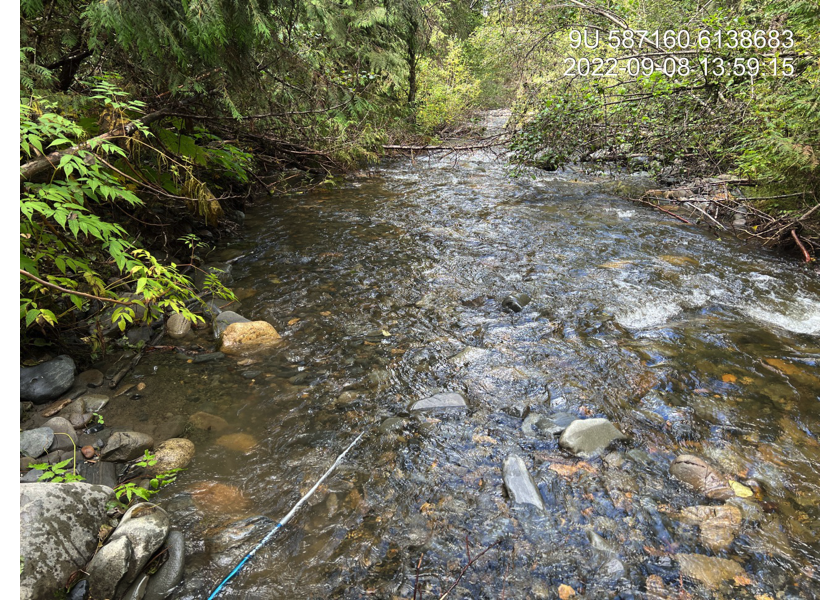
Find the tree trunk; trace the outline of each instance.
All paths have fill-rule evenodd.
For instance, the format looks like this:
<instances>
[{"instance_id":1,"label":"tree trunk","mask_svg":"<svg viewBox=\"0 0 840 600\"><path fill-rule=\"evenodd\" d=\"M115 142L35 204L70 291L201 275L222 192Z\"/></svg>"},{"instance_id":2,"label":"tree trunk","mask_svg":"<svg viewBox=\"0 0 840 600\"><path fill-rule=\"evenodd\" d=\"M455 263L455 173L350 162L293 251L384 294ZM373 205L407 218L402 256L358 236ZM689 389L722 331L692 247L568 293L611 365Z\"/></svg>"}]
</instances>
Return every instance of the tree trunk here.
<instances>
[{"instance_id":1,"label":"tree trunk","mask_svg":"<svg viewBox=\"0 0 840 600\"><path fill-rule=\"evenodd\" d=\"M413 105L416 99L416 75L417 57L414 49L410 44L409 49L409 81L408 104Z\"/></svg>"}]
</instances>

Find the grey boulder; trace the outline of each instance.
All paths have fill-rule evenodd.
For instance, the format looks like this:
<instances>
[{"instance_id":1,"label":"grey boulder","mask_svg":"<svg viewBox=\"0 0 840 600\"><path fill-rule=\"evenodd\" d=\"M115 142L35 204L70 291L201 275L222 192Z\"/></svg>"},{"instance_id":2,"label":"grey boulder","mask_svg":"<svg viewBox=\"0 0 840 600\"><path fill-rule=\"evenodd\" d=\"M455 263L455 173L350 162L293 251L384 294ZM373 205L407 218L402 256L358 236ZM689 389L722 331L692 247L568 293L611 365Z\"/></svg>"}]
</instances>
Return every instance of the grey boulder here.
<instances>
[{"instance_id":1,"label":"grey boulder","mask_svg":"<svg viewBox=\"0 0 840 600\"><path fill-rule=\"evenodd\" d=\"M89 581L91 600L106 600L114 597L116 589L129 568L132 554L131 544L128 538L121 538L109 542L96 554L89 564L86 570L89 575Z\"/></svg>"},{"instance_id":2,"label":"grey boulder","mask_svg":"<svg viewBox=\"0 0 840 600\"><path fill-rule=\"evenodd\" d=\"M132 555L124 581L132 583L148 561L161 546L166 538L170 528L170 517L165 510L151 503L141 503L130 508L125 514L117 527L112 534L111 543L125 537L131 545Z\"/></svg>"},{"instance_id":3,"label":"grey boulder","mask_svg":"<svg viewBox=\"0 0 840 600\"><path fill-rule=\"evenodd\" d=\"M20 432L20 452L25 456L36 458L48 452L54 440L55 434L51 428L47 427L40 427L35 429L23 431Z\"/></svg>"},{"instance_id":4,"label":"grey boulder","mask_svg":"<svg viewBox=\"0 0 840 600\"><path fill-rule=\"evenodd\" d=\"M45 483L20 484L20 555L23 561L23 568L20 577L20 600L39 600L45 598L52 598L55 591L63 587L71 574L86 565L97 546L99 529L106 519L106 503L114 498L113 489L81 482L59 484Z\"/></svg>"},{"instance_id":5,"label":"grey boulder","mask_svg":"<svg viewBox=\"0 0 840 600\"><path fill-rule=\"evenodd\" d=\"M62 355L34 367L24 367L20 369L20 399L24 401L30 401L36 404L42 404L54 399L71 388L74 381L75 364L69 356Z\"/></svg>"},{"instance_id":6,"label":"grey boulder","mask_svg":"<svg viewBox=\"0 0 840 600\"><path fill-rule=\"evenodd\" d=\"M168 557L165 563L151 578L146 589L144 600L165 600L177 587L183 578L186 554L185 539L184 534L177 530L171 530L164 543L168 553Z\"/></svg>"},{"instance_id":7,"label":"grey boulder","mask_svg":"<svg viewBox=\"0 0 840 600\"><path fill-rule=\"evenodd\" d=\"M607 419L599 418L581 419L572 422L563 432L559 441L560 446L567 449L578 456L585 458L593 457L603 452L613 441L630 439L623 434L611 423Z\"/></svg>"}]
</instances>

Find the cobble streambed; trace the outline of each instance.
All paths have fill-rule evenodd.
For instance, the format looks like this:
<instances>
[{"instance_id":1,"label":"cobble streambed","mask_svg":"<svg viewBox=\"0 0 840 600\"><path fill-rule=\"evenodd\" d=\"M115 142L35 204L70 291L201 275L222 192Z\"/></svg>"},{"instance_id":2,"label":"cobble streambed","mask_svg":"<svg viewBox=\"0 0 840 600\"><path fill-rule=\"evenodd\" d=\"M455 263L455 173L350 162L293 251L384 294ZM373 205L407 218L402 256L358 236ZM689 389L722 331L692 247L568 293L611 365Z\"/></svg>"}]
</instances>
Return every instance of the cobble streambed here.
<instances>
[{"instance_id":1,"label":"cobble streambed","mask_svg":"<svg viewBox=\"0 0 840 600\"><path fill-rule=\"evenodd\" d=\"M252 356L189 363L169 353L152 353L129 376L148 383L143 399L114 405L110 421L129 424L182 419L200 411L225 419L224 428L187 429L198 450L190 468L156 498L187 536L187 572L176 598L204 598L363 429L370 432L302 511L232 582L221 598L415 598L441 598L471 558L490 547L464 574L447 598L677 598L817 598L819 590L819 278L794 263L611 196L609 182L571 170L510 179L503 163L477 152L468 156L397 161L330 188L260 201L249 216L241 239L210 258L230 261L242 315L272 323L282 337L280 346ZM606 418L628 437L586 460L560 448L552 425L574 418ZM680 455L700 457L735 485L725 501L702 494L670 474L671 464ZM503 464L516 454L532 477L544 507L514 502L503 480ZM411 403L444 391L460 393L468 409L410 413ZM520 313L502 305L510 294L526 294ZM179 345L212 346L200 332ZM735 507L733 523L720 523L721 507ZM723 559L709 565L692 554Z\"/></svg>"}]
</instances>

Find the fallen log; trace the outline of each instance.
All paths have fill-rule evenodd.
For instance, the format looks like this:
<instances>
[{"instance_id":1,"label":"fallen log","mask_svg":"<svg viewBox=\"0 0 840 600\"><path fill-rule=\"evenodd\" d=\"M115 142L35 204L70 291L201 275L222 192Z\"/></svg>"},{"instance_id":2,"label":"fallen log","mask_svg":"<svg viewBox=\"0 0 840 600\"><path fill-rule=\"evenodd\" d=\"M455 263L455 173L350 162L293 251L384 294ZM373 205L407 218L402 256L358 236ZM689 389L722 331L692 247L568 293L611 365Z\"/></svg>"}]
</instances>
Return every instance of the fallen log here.
<instances>
[{"instance_id":1,"label":"fallen log","mask_svg":"<svg viewBox=\"0 0 840 600\"><path fill-rule=\"evenodd\" d=\"M35 177L50 168L55 168L64 155L75 155L84 150L91 150L91 143L102 142L121 137L130 137L143 126L150 124L170 114L170 109L161 109L129 123L121 125L107 132L64 150L60 150L41 156L26 163L20 167L20 173L21 181L30 181Z\"/></svg>"}]
</instances>

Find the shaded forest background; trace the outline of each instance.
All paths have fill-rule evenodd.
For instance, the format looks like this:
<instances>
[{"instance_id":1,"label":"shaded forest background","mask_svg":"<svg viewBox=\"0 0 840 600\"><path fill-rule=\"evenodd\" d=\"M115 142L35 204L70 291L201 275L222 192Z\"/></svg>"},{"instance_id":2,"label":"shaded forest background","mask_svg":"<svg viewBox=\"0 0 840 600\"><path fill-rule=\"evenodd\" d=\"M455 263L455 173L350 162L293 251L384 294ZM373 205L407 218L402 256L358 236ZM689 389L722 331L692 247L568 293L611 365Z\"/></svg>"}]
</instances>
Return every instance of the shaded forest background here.
<instances>
[{"instance_id":1,"label":"shaded forest background","mask_svg":"<svg viewBox=\"0 0 840 600\"><path fill-rule=\"evenodd\" d=\"M20 320L23 347L56 344L100 351L105 341L90 324L106 308L120 325L172 311L198 320L197 298L229 293L211 273L198 290L189 275L201 247L232 226L231 220L252 196L281 193L297 186L332 185L341 174L378 161L388 146L444 144L450 138L481 135L475 116L480 109L511 108L511 131L506 140L516 172L593 160L625 161L642 156L650 159L647 169L677 182L726 173L752 197L742 201L777 223L768 239L777 244L807 243L813 255L819 250L820 102L819 2L767 0L569 0L565 2L454 0L147 0L22 0L20 10ZM582 59L593 51L574 47L570 32L644 31L688 30L696 41L700 31L790 32L791 47L687 48L693 69L686 76L668 77L657 70L612 78L567 75L569 58ZM791 66L784 76L763 73L706 72L698 66L704 57L732 64L752 58ZM661 61L674 53L663 45L640 44L637 54ZM611 56L603 37L599 57Z\"/></svg>"}]
</instances>

